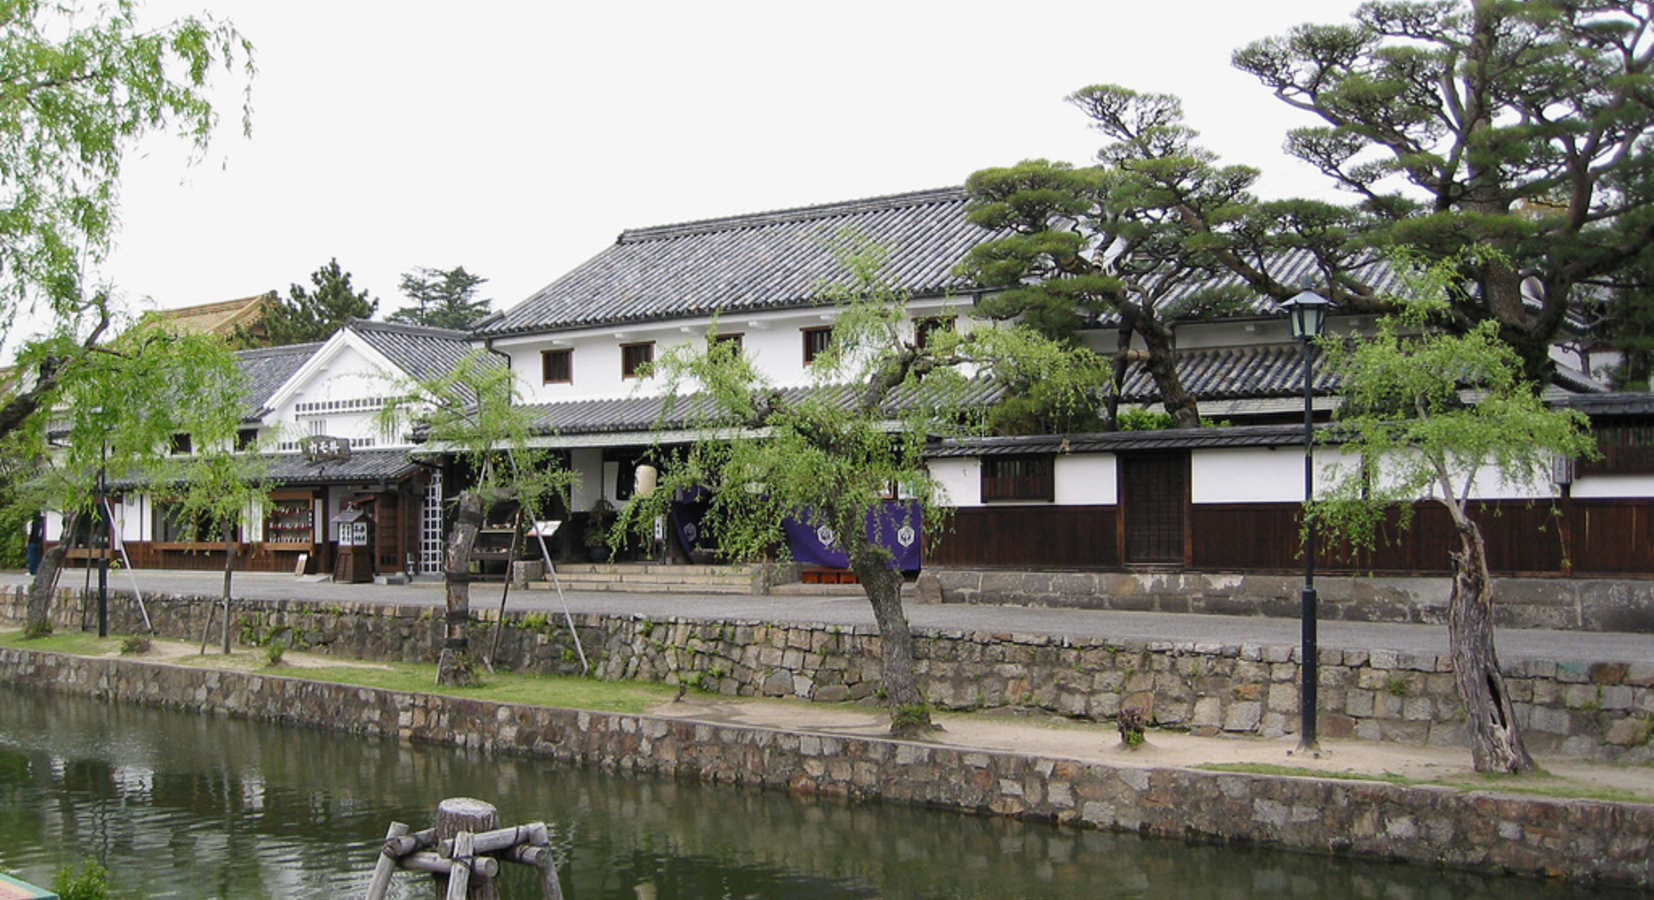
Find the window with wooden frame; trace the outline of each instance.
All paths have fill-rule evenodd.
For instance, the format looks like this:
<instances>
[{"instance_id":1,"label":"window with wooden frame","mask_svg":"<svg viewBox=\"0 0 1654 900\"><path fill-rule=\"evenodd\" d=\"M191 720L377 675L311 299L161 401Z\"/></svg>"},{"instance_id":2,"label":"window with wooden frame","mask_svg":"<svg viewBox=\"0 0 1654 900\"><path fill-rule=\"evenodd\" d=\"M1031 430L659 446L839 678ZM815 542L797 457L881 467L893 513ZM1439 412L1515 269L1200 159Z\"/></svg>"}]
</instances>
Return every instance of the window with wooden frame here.
<instances>
[{"instance_id":1,"label":"window with wooden frame","mask_svg":"<svg viewBox=\"0 0 1654 900\"><path fill-rule=\"evenodd\" d=\"M914 323L914 331L915 347L922 350L926 348L932 335L939 332L952 331L955 327L957 317L949 316L915 318Z\"/></svg>"},{"instance_id":2,"label":"window with wooden frame","mask_svg":"<svg viewBox=\"0 0 1654 900\"><path fill-rule=\"evenodd\" d=\"M1578 460L1576 470L1578 474L1654 474L1654 417L1639 417L1614 422L1596 424L1593 430L1600 456L1594 459L1582 458Z\"/></svg>"},{"instance_id":3,"label":"window with wooden frame","mask_svg":"<svg viewBox=\"0 0 1654 900\"><path fill-rule=\"evenodd\" d=\"M830 326L801 329L803 349L803 361L806 366L812 364L817 357L827 352L831 345L832 330Z\"/></svg>"},{"instance_id":4,"label":"window with wooden frame","mask_svg":"<svg viewBox=\"0 0 1654 900\"><path fill-rule=\"evenodd\" d=\"M621 363L622 377L627 379L642 377L646 370L652 363L654 359L654 342L645 342L621 345Z\"/></svg>"},{"instance_id":5,"label":"window with wooden frame","mask_svg":"<svg viewBox=\"0 0 1654 900\"><path fill-rule=\"evenodd\" d=\"M187 433L176 433L171 436L169 448L169 453L174 456L185 455L190 455L192 452L192 442L191 435Z\"/></svg>"},{"instance_id":6,"label":"window with wooden frame","mask_svg":"<svg viewBox=\"0 0 1654 900\"><path fill-rule=\"evenodd\" d=\"M572 383L572 349L553 349L542 352L542 376L544 384Z\"/></svg>"},{"instance_id":7,"label":"window with wooden frame","mask_svg":"<svg viewBox=\"0 0 1654 900\"><path fill-rule=\"evenodd\" d=\"M251 451L257 448L259 435L259 430L255 428L238 429L235 449L239 452Z\"/></svg>"},{"instance_id":8,"label":"window with wooden frame","mask_svg":"<svg viewBox=\"0 0 1654 900\"><path fill-rule=\"evenodd\" d=\"M1009 456L1005 457L987 457L981 460L981 493L983 501L1054 501L1054 456Z\"/></svg>"}]
</instances>

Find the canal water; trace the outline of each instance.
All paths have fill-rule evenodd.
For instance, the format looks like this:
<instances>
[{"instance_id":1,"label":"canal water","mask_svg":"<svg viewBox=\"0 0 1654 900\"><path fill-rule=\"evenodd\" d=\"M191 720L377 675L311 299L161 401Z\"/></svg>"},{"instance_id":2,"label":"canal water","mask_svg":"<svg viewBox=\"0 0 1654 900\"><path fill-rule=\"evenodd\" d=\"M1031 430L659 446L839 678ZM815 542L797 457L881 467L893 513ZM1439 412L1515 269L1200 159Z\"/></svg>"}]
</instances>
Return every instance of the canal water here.
<instances>
[{"instance_id":1,"label":"canal water","mask_svg":"<svg viewBox=\"0 0 1654 900\"><path fill-rule=\"evenodd\" d=\"M504 825L543 821L551 827L568 900L701 900L899 898L1150 898L1218 900L1289 897L1299 900L1562 900L1641 896L1382 864L1074 830L902 807L797 798L784 794L601 772L539 761L350 736L330 732L119 705L0 686L0 869L49 887L58 868L94 859L112 871L113 897L248 900L260 898L352 900L364 894L384 830L393 819L426 828L441 798L478 797L498 805ZM508 899L540 896L526 868L513 866L501 893ZM391 897L434 897L428 876L398 874Z\"/></svg>"}]
</instances>

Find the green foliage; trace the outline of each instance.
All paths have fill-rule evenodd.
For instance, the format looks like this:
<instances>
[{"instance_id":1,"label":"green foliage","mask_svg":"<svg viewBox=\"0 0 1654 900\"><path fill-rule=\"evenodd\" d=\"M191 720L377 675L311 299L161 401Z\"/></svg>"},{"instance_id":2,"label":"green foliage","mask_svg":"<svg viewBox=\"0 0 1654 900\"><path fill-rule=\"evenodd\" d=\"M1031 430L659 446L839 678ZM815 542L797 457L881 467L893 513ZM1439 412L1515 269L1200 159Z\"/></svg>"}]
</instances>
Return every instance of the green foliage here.
<instances>
[{"instance_id":1,"label":"green foliage","mask_svg":"<svg viewBox=\"0 0 1654 900\"><path fill-rule=\"evenodd\" d=\"M151 639L145 635L128 635L121 640L120 651L122 655L140 655L148 653L151 649L152 645Z\"/></svg>"},{"instance_id":2,"label":"green foliage","mask_svg":"<svg viewBox=\"0 0 1654 900\"><path fill-rule=\"evenodd\" d=\"M924 460L925 443L934 438L982 433L983 376L995 381L1005 373L1037 373L1051 392L1054 408L1072 413L1097 405L1090 354L1016 327L934 332L921 349L906 320L906 296L880 277L887 252L847 233L839 236L836 250L849 275L845 284L824 286L821 301L838 309L830 349L812 362L808 390L784 392L768 382L744 356L724 342L671 348L656 362L664 393L693 412L690 430L703 436L663 467L658 489L649 498L636 498L621 511L620 527L639 537L651 535L655 520L678 491L711 490L707 525L729 558L748 561L768 558L784 546L782 519L793 515L832 529L852 559L888 558L888 552L865 537L867 515L897 488L920 505L926 530L932 537L941 533L946 510Z\"/></svg>"},{"instance_id":3,"label":"green foliage","mask_svg":"<svg viewBox=\"0 0 1654 900\"><path fill-rule=\"evenodd\" d=\"M1171 416L1165 412L1135 408L1120 411L1116 417L1117 431L1143 431L1170 429L1174 424Z\"/></svg>"},{"instance_id":4,"label":"green foliage","mask_svg":"<svg viewBox=\"0 0 1654 900\"><path fill-rule=\"evenodd\" d=\"M245 76L252 77L251 47L230 24L189 17L159 27L139 21L136 0L110 0L91 9L41 0L8 0L0 8L5 37L0 42L0 168L5 174L0 194L0 320L9 323L21 305L41 300L61 319L73 321L83 309L85 265L104 260L118 224L119 181L126 152L145 135L164 131L178 136L203 153L219 119L208 97L215 69L240 65Z\"/></svg>"},{"instance_id":5,"label":"green foliage","mask_svg":"<svg viewBox=\"0 0 1654 900\"><path fill-rule=\"evenodd\" d=\"M930 716L931 710L928 704L912 704L896 707L891 714L891 729L893 733L900 733L930 727Z\"/></svg>"},{"instance_id":6,"label":"green foliage","mask_svg":"<svg viewBox=\"0 0 1654 900\"><path fill-rule=\"evenodd\" d=\"M1519 489L1548 488L1553 455L1578 456L1595 452L1583 416L1573 411L1548 410L1524 378L1521 358L1499 336L1496 323L1484 322L1462 335L1427 329L1446 303L1460 266L1450 261L1422 268L1404 257L1395 262L1408 281L1409 300L1396 299L1400 313L1380 319L1372 336L1349 341L1323 340L1329 370L1340 377L1344 403L1338 415L1339 428L1326 435L1342 453L1311 508L1311 518L1355 549L1371 549L1388 510L1400 510L1403 525L1414 501L1425 497L1444 504L1457 522L1467 519L1466 506L1479 481L1488 489L1492 480Z\"/></svg>"},{"instance_id":7,"label":"green foliage","mask_svg":"<svg viewBox=\"0 0 1654 900\"><path fill-rule=\"evenodd\" d=\"M63 867L58 870L54 878L54 891L61 900L109 900L109 874L106 868L94 860L87 860L77 867Z\"/></svg>"},{"instance_id":8,"label":"green foliage","mask_svg":"<svg viewBox=\"0 0 1654 900\"><path fill-rule=\"evenodd\" d=\"M65 374L45 396L56 418L32 417L16 435L17 450L34 464L33 477L19 492L17 501L26 512L45 509L91 514L96 508L100 472L111 480L134 479L153 485L171 485L180 499L178 508L185 517L205 516L214 524L235 513L233 505L247 502L253 491L245 461L232 453L245 407L241 375L224 341L205 335L172 333L162 321L142 320ZM27 366L53 354L60 346L57 340L32 344L20 358ZM174 435L189 435L196 453L174 456L169 452Z\"/></svg>"},{"instance_id":9,"label":"green foliage","mask_svg":"<svg viewBox=\"0 0 1654 900\"><path fill-rule=\"evenodd\" d=\"M287 646L285 642L278 640L270 642L265 649L266 663L268 667L276 667L281 665Z\"/></svg>"},{"instance_id":10,"label":"green foliage","mask_svg":"<svg viewBox=\"0 0 1654 900\"><path fill-rule=\"evenodd\" d=\"M351 286L351 274L342 270L335 257L311 274L312 290L295 283L290 286L289 297L270 306L264 319L270 345L277 346L326 340L353 318L368 319L375 313L378 303L365 290L358 292Z\"/></svg>"},{"instance_id":11,"label":"green foliage","mask_svg":"<svg viewBox=\"0 0 1654 900\"><path fill-rule=\"evenodd\" d=\"M450 371L400 385L396 395L380 410L379 423L387 432L412 427L422 430L431 449L454 453L472 477L475 490L485 499L485 508L505 498L519 502L527 520L544 519L554 500L565 499L574 474L562 467L555 453L529 446L535 424L520 402L513 373L488 352L476 350L462 358Z\"/></svg>"},{"instance_id":12,"label":"green foliage","mask_svg":"<svg viewBox=\"0 0 1654 900\"><path fill-rule=\"evenodd\" d=\"M1526 380L1541 383L1549 368L1548 347L1578 286L1597 282L1610 271L1646 285L1646 273L1625 271L1654 241L1654 161L1646 144L1654 107L1644 101L1652 81L1642 62L1652 10L1644 4L1580 4L1549 0L1460 0L1448 3L1365 3L1346 25L1302 26L1236 51L1233 62L1287 103L1318 116L1320 124L1290 132L1287 147L1361 200L1340 225L1333 211L1300 200L1294 209L1260 210L1257 227L1284 245L1301 245L1315 252L1337 303L1379 306L1382 298L1347 253L1353 245L1411 249L1428 262L1449 262L1458 268L1443 323L1457 332L1495 321L1500 339L1520 354Z\"/></svg>"},{"instance_id":13,"label":"green foliage","mask_svg":"<svg viewBox=\"0 0 1654 900\"><path fill-rule=\"evenodd\" d=\"M398 310L387 317L390 322L458 330L467 328L475 321L489 314L492 300L475 298L478 287L489 279L469 273L462 266L449 270L441 270L422 267L401 276L400 290L416 304Z\"/></svg>"}]
</instances>

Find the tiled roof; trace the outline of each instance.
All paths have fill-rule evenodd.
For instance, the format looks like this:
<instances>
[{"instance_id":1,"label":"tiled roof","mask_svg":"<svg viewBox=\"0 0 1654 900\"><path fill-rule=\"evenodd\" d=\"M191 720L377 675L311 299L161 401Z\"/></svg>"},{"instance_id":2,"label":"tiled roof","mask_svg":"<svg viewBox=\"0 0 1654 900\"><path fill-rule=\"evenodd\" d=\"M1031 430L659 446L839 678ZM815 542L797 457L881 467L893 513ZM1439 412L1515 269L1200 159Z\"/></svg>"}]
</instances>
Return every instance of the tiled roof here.
<instances>
[{"instance_id":1,"label":"tiled roof","mask_svg":"<svg viewBox=\"0 0 1654 900\"><path fill-rule=\"evenodd\" d=\"M668 407L667 398L643 396L604 400L590 400L543 404L525 407L532 417L534 433L564 435L647 431L659 428L673 430L689 427L708 414L710 408L704 394L674 399ZM847 406L854 399L854 389L847 386L833 386L825 388L791 388L778 391L783 401L796 403L814 391L825 390L834 402ZM977 382L960 401L964 406L985 406L997 401L1000 395L999 389L984 382ZM893 417L919 400L914 392L898 392L885 407L885 412Z\"/></svg>"},{"instance_id":2,"label":"tiled roof","mask_svg":"<svg viewBox=\"0 0 1654 900\"><path fill-rule=\"evenodd\" d=\"M423 380L450 372L460 360L474 349L468 332L356 319L350 319L345 326L414 378Z\"/></svg>"},{"instance_id":3,"label":"tiled roof","mask_svg":"<svg viewBox=\"0 0 1654 900\"><path fill-rule=\"evenodd\" d=\"M1560 399L1552 404L1557 407L1576 410L1591 416L1645 416L1654 415L1654 393L1644 392L1614 392L1579 395Z\"/></svg>"},{"instance_id":4,"label":"tiled roof","mask_svg":"<svg viewBox=\"0 0 1654 900\"><path fill-rule=\"evenodd\" d=\"M479 324L476 335L493 336L708 315L719 312L773 310L813 305L824 286L847 278L831 247L834 237L845 228L892 251L882 276L916 297L971 289L953 270L973 246L1001 235L971 224L965 217L966 192L961 188L948 188L843 203L626 231L615 244L512 308Z\"/></svg>"},{"instance_id":5,"label":"tiled roof","mask_svg":"<svg viewBox=\"0 0 1654 900\"><path fill-rule=\"evenodd\" d=\"M938 458L1110 452L1147 451L1167 449L1302 446L1305 434L1301 425L1255 425L1184 429L1175 429L1047 436L991 437L941 441L926 453Z\"/></svg>"},{"instance_id":6,"label":"tiled roof","mask_svg":"<svg viewBox=\"0 0 1654 900\"><path fill-rule=\"evenodd\" d=\"M237 326L253 326L262 320L266 307L276 302L275 292L271 291L251 297L152 312L145 314L161 320L182 331L229 336L233 335Z\"/></svg>"},{"instance_id":7,"label":"tiled roof","mask_svg":"<svg viewBox=\"0 0 1654 900\"><path fill-rule=\"evenodd\" d=\"M236 353L240 369L247 382L247 401L250 413L263 408L271 395L321 347L321 343L308 343L240 351Z\"/></svg>"},{"instance_id":8,"label":"tiled roof","mask_svg":"<svg viewBox=\"0 0 1654 900\"><path fill-rule=\"evenodd\" d=\"M277 454L266 456L269 464L264 476L267 481L276 484L328 484L385 481L395 481L418 467L411 461L407 450L354 450L348 459L312 462L297 454Z\"/></svg>"},{"instance_id":9,"label":"tiled roof","mask_svg":"<svg viewBox=\"0 0 1654 900\"><path fill-rule=\"evenodd\" d=\"M1178 352L1177 367L1185 388L1199 400L1249 399L1302 394L1303 350L1298 344L1275 344L1227 348L1183 350ZM1136 362L1128 370L1121 399L1132 404L1159 401L1160 394L1144 363ZM1314 392L1324 395L1335 392L1337 380L1316 366Z\"/></svg>"}]
</instances>

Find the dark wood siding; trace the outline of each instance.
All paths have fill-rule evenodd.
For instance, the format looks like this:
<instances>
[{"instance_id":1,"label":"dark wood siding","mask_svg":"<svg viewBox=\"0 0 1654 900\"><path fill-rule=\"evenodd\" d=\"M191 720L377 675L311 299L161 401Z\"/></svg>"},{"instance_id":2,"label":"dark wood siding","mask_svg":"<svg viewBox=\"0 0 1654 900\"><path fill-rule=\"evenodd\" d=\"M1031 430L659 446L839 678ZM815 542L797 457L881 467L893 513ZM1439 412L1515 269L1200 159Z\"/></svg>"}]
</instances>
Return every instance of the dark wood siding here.
<instances>
[{"instance_id":1,"label":"dark wood siding","mask_svg":"<svg viewBox=\"0 0 1654 900\"><path fill-rule=\"evenodd\" d=\"M1654 500L1526 502L1516 501L1477 503L1473 511L1482 527L1492 569L1498 574L1654 575ZM1115 507L1030 506L961 508L952 519L951 531L927 558L927 565L1027 568L1122 568L1111 537L1118 524ZM1297 503L1197 504L1189 508L1190 566L1193 570L1292 572L1303 570ZM1322 545L1317 555L1317 569L1330 574L1447 574L1456 537L1448 513L1434 502L1417 505L1412 526L1405 531L1389 524L1375 550L1351 557L1344 548Z\"/></svg>"},{"instance_id":2,"label":"dark wood siding","mask_svg":"<svg viewBox=\"0 0 1654 900\"><path fill-rule=\"evenodd\" d=\"M1004 506L960 508L951 516L946 531L926 554L925 565L969 567L980 566L1114 568L1119 564L1116 548L1116 509L1112 506L1038 506Z\"/></svg>"}]
</instances>

